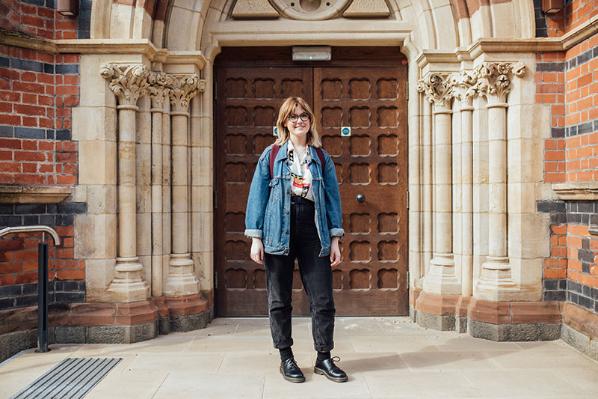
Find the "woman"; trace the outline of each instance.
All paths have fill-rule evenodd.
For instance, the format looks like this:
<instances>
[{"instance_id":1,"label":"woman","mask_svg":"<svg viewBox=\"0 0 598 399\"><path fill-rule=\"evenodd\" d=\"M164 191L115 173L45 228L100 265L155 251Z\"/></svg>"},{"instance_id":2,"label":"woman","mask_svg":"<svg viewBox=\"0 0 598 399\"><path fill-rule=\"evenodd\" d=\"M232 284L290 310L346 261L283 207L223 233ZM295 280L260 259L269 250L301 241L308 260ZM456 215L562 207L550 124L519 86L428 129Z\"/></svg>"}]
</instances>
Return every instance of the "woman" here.
<instances>
[{"instance_id":1,"label":"woman","mask_svg":"<svg viewBox=\"0 0 598 399\"><path fill-rule=\"evenodd\" d=\"M285 100L280 109L277 122L278 139L261 154L252 180L247 206L245 235L252 238L251 259L260 264L265 264L270 322L274 346L279 349L281 358L280 372L287 381L302 382L306 379L294 359L291 347L292 284L294 260L297 259L304 288L309 298L312 317L312 331L317 357L313 372L324 375L334 382L346 382L347 374L335 365L330 353L333 347L333 335L335 310L332 292L332 269L341 263L339 240L343 235L341 205L334 163L329 155L321 149L321 143L314 122L314 114L304 99L297 97L290 97Z\"/></svg>"}]
</instances>

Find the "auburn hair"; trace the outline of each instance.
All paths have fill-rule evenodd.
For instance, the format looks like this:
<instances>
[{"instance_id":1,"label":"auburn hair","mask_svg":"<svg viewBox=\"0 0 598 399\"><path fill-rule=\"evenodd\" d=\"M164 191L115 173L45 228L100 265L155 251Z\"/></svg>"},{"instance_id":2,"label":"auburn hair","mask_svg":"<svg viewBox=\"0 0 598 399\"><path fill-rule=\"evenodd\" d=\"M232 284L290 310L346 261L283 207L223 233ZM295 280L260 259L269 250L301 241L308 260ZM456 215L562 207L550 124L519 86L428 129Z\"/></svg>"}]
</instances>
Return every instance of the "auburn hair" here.
<instances>
[{"instance_id":1,"label":"auburn hair","mask_svg":"<svg viewBox=\"0 0 598 399\"><path fill-rule=\"evenodd\" d=\"M310 130L307 134L307 138L306 142L307 144L317 148L322 146L315 122L315 116L309 104L302 97L288 97L283 103L280 108L276 125L278 132L278 137L275 143L280 146L288 140L289 140L290 134L286 126L287 121L291 114L293 114L297 106L301 106L309 116L310 122Z\"/></svg>"}]
</instances>

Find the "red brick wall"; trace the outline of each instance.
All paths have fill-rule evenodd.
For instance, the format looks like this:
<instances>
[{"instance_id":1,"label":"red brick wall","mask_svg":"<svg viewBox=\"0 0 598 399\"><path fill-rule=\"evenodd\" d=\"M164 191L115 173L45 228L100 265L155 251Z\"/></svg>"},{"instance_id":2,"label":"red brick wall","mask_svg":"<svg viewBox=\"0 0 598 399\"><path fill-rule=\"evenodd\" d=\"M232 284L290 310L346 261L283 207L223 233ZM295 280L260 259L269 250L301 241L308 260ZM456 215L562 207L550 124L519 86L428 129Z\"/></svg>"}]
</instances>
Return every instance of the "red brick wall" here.
<instances>
[{"instance_id":1,"label":"red brick wall","mask_svg":"<svg viewBox=\"0 0 598 399\"><path fill-rule=\"evenodd\" d=\"M565 7L561 12L546 18L546 21L548 36L552 37L561 36L566 33L587 21L593 16L598 13L598 3L594 0L565 0Z\"/></svg>"},{"instance_id":2,"label":"red brick wall","mask_svg":"<svg viewBox=\"0 0 598 399\"><path fill-rule=\"evenodd\" d=\"M48 140L31 140L15 138L0 138L0 184L6 184L75 185L77 178L77 142Z\"/></svg>"},{"instance_id":3,"label":"red brick wall","mask_svg":"<svg viewBox=\"0 0 598 399\"><path fill-rule=\"evenodd\" d=\"M563 52L537 54L536 103L548 105L551 112L551 137L545 141L544 175L545 182L554 184L563 183L573 184L598 182L598 82L598 34ZM598 313L598 267L596 262L598 253L598 201L556 201L538 203L538 210L551 213L551 226L550 257L544 260L544 278L545 300L567 300L592 311ZM546 18L548 36L561 36L587 21L598 13L598 3L594 0L575 0L567 2L565 10L555 16Z\"/></svg>"},{"instance_id":4,"label":"red brick wall","mask_svg":"<svg viewBox=\"0 0 598 399\"><path fill-rule=\"evenodd\" d=\"M565 54L566 66L565 78L566 82L565 92L566 110L565 120L566 130L565 134L566 160L566 181L573 182L579 181L584 182L598 181L598 134L596 130L598 118L598 57L594 59L598 46L598 34L569 49Z\"/></svg>"},{"instance_id":5,"label":"red brick wall","mask_svg":"<svg viewBox=\"0 0 598 399\"><path fill-rule=\"evenodd\" d=\"M17 32L26 36L49 39L76 39L78 26L77 19L61 15L52 7L50 2L38 1L27 1L5 0L0 3L0 29L12 32Z\"/></svg>"},{"instance_id":6,"label":"red brick wall","mask_svg":"<svg viewBox=\"0 0 598 399\"><path fill-rule=\"evenodd\" d=\"M536 102L540 104L545 104L550 107L551 117L551 139L545 140L545 151L544 178L546 182L557 183L565 181L565 143L564 139L565 127L565 102L564 83L565 79L564 68L564 55L561 51L554 53L541 53L536 56L537 65L537 69L535 77L536 87Z\"/></svg>"},{"instance_id":7,"label":"red brick wall","mask_svg":"<svg viewBox=\"0 0 598 399\"><path fill-rule=\"evenodd\" d=\"M71 109L79 104L79 54L58 54L12 46L0 45L0 185L59 185L72 186L77 184L78 156L78 147L71 135ZM52 226L58 231L63 243L58 249L50 244L50 279L54 281L84 280L84 265L82 260L74 258L73 227L75 214L86 213L86 204L67 202L57 204L0 204L0 227L42 224ZM44 39L72 39L78 36L78 19L60 15L53 8L54 1L34 0L20 1L4 1L0 7L0 28L26 40ZM0 308L29 305L31 300L25 293L30 285L37 281L37 247L41 234L8 235L0 240ZM84 285L76 284L78 290ZM69 285L61 285L65 290Z\"/></svg>"},{"instance_id":8,"label":"red brick wall","mask_svg":"<svg viewBox=\"0 0 598 399\"><path fill-rule=\"evenodd\" d=\"M0 241L0 286L37 282L37 271L39 235L19 234L5 240ZM84 268L83 261L74 259L73 225L68 226L53 226L59 234L62 242L58 248L54 246L52 240L48 240L49 246L49 280L84 280Z\"/></svg>"}]
</instances>

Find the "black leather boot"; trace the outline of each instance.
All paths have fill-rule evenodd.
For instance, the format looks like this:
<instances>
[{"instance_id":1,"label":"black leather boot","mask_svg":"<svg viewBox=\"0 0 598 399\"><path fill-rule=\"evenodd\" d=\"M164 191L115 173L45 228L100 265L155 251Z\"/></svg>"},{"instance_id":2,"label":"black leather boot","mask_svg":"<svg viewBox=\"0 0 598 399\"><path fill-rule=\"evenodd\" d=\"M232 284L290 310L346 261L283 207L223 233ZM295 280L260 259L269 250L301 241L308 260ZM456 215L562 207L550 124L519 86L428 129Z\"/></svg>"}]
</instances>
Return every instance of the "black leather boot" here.
<instances>
[{"instance_id":1,"label":"black leather boot","mask_svg":"<svg viewBox=\"0 0 598 399\"><path fill-rule=\"evenodd\" d=\"M281 362L280 371L284 379L288 381L296 383L300 383L305 381L304 375L293 358L289 358Z\"/></svg>"},{"instance_id":2,"label":"black leather boot","mask_svg":"<svg viewBox=\"0 0 598 399\"><path fill-rule=\"evenodd\" d=\"M336 382L344 382L348 381L347 374L341 369L335 365L333 359L340 360L338 357L321 360L316 360L314 369L314 373L326 376L330 380Z\"/></svg>"}]
</instances>

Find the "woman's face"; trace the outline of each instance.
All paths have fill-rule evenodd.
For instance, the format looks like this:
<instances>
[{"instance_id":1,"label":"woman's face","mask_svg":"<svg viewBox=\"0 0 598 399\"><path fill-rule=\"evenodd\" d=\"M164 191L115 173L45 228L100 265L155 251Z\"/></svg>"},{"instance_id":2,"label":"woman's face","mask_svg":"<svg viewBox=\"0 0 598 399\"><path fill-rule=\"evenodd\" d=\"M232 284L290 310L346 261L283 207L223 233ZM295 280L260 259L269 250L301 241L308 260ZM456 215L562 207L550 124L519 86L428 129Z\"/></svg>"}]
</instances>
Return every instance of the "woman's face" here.
<instances>
[{"instance_id":1,"label":"woman's face","mask_svg":"<svg viewBox=\"0 0 598 399\"><path fill-rule=\"evenodd\" d=\"M294 109L294 112L289 115L286 122L286 126L291 136L302 141L306 139L311 126L311 121L308 113L304 110L302 106L298 104Z\"/></svg>"}]
</instances>

